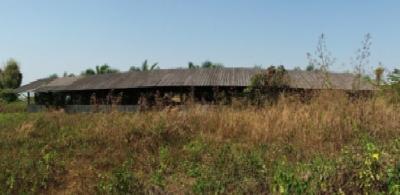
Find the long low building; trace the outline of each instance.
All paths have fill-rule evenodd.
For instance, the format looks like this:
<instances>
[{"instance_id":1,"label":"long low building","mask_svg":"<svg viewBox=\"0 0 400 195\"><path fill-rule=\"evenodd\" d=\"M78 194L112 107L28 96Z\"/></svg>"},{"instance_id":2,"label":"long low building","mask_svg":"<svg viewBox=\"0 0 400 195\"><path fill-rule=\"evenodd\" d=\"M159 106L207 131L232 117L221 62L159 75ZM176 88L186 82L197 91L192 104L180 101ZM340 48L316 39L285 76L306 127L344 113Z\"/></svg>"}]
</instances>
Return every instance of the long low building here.
<instances>
[{"instance_id":1,"label":"long low building","mask_svg":"<svg viewBox=\"0 0 400 195\"><path fill-rule=\"evenodd\" d=\"M138 71L98 75L41 79L20 87L14 91L18 93L28 92L28 98L33 92L34 96L34 104L39 105L92 105L94 100L96 104L111 104L112 97L119 96L120 100L117 104L126 105L137 105L142 100L140 96L145 96L150 93L162 97L166 94L172 96L177 95L186 97L190 95L198 100L203 99L208 101L212 101L215 91L220 91L236 93L242 92L251 82L253 76L267 70L254 68L219 68L215 69L161 69L143 72ZM304 91L328 89L326 85L328 79L330 90L359 91L370 91L374 90L374 85L365 81L360 81L359 77L349 73L330 73L326 74L318 71L303 71L291 70L287 72L287 86L293 90L302 90Z\"/></svg>"}]
</instances>

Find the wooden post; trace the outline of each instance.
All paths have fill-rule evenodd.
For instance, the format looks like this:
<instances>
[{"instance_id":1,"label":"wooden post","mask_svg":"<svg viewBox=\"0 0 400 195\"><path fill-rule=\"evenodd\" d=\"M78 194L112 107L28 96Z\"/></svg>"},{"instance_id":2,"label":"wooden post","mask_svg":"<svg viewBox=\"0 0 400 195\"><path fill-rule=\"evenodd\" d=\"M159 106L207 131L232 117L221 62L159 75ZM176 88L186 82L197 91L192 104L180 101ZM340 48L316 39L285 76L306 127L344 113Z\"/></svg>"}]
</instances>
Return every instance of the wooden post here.
<instances>
[{"instance_id":1,"label":"wooden post","mask_svg":"<svg viewBox=\"0 0 400 195\"><path fill-rule=\"evenodd\" d=\"M192 97L190 97L192 102L194 102L195 98L195 87L193 86L191 86L191 91L190 96Z\"/></svg>"},{"instance_id":2,"label":"wooden post","mask_svg":"<svg viewBox=\"0 0 400 195\"><path fill-rule=\"evenodd\" d=\"M30 92L27 92L27 104L30 105Z\"/></svg>"}]
</instances>

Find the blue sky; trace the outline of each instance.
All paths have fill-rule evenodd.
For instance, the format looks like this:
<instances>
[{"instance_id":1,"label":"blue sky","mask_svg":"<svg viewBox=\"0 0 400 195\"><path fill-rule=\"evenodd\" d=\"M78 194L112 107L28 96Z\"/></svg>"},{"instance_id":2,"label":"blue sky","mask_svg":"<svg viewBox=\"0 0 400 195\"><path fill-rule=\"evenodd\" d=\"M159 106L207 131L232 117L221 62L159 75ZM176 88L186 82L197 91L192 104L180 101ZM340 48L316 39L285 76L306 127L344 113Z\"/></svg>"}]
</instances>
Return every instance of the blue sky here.
<instances>
[{"instance_id":1,"label":"blue sky","mask_svg":"<svg viewBox=\"0 0 400 195\"><path fill-rule=\"evenodd\" d=\"M366 33L372 33L371 63L369 67L374 67L381 61L387 69L400 68L400 1L396 0L330 0L277 0L273 1L265 0L113 0L12 0L6 1L0 0L0 62L4 63L10 56L20 62L24 77L24 83L55 73L61 74L65 71L78 73L87 68L106 63L121 70L128 70L131 65L138 65L146 59L152 62L159 62L161 68L185 67L188 61L199 63L206 60L224 63L226 66L249 67L259 64L264 66L284 64L288 69L296 66L305 67L308 63L306 53L315 51L318 36L322 33L326 34L328 47L337 61L331 69L337 71L353 70L350 62Z\"/></svg>"}]
</instances>

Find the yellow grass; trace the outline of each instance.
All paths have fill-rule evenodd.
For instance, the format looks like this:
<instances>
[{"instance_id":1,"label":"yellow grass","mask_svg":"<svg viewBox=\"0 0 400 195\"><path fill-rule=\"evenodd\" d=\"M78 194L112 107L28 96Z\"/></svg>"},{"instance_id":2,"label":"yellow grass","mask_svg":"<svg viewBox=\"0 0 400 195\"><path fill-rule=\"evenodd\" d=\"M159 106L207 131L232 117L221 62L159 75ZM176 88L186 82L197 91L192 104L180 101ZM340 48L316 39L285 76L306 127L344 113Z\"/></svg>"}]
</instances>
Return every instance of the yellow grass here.
<instances>
[{"instance_id":1,"label":"yellow grass","mask_svg":"<svg viewBox=\"0 0 400 195\"><path fill-rule=\"evenodd\" d=\"M67 114L58 112L35 114L24 114L18 119L17 115L8 114L0 115L0 135L3 157L8 159L0 168L8 169L19 175L28 170L19 170L12 164L13 160L21 160L20 154L26 152L30 153L40 159L51 152L55 152L54 172L48 173L53 180L48 180L45 186L39 185L35 188L36 192L51 193L106 193L116 192L117 185L111 178L117 178L114 171L132 158L134 162L127 170L138 178L142 192L152 193L163 192L182 192L193 193L214 192L218 189L226 189L225 193L234 192L273 192L286 186L280 183L276 162L284 161L292 166L284 168L293 171L293 178L297 183L314 174L323 174L309 170L307 173L298 173L297 163L302 163L320 166L313 163L318 156L329 161L334 161L341 166L343 153L347 148L356 155L349 157L345 169L332 172L324 189L312 176L307 187L311 192L338 192L343 181L356 183L342 189L348 193L371 192L388 192L390 187L381 187L381 181L374 180L369 188L357 186L370 181L360 178L366 168L354 169L352 164L361 163L364 167L364 162L368 155L364 150L358 149L364 147L363 141L365 137L376 145L383 145L378 150L391 156L379 158L382 168L381 178L387 177L385 170L395 165L400 156L392 145L400 135L400 110L397 106L387 103L384 98L374 97L367 99L351 99L340 93L321 93L308 102L302 102L293 97L281 97L276 104L262 108L238 106L207 106L192 105L187 108L172 108L161 111L153 111L134 113ZM247 166L246 158L250 158L255 151L262 151L266 145L266 153L254 154L262 165L249 168L257 170L257 174L240 168ZM229 175L235 163L241 164L234 170L239 169L239 178L232 182ZM34 185L21 178L18 182L27 189ZM7 173L0 170L0 180L6 178L12 177ZM221 155L228 160L218 169ZM341 175L342 171L356 176L348 178ZM15 187L5 192L21 192ZM213 183L214 179L223 180L223 184ZM113 186L113 191L104 190L105 186ZM201 170L199 174L188 174L188 171L197 173L197 169ZM228 153L224 152L225 146L229 146ZM379 155L373 150L374 159ZM197 151L196 147L207 149ZM233 157L223 156L232 153ZM7 122L14 117L15 121ZM34 158L29 155L25 158Z\"/></svg>"}]
</instances>

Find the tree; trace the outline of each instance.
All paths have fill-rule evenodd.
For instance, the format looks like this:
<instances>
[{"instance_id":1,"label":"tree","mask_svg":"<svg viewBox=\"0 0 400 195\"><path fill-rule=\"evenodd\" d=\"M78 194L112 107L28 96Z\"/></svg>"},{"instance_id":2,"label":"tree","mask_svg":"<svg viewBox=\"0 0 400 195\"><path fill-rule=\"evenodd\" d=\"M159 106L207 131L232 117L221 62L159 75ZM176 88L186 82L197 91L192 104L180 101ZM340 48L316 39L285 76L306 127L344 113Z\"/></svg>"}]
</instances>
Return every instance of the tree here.
<instances>
[{"instance_id":1,"label":"tree","mask_svg":"<svg viewBox=\"0 0 400 195\"><path fill-rule=\"evenodd\" d=\"M295 69L293 70L300 71L302 70L301 67L297 66L293 68Z\"/></svg>"},{"instance_id":2,"label":"tree","mask_svg":"<svg viewBox=\"0 0 400 195\"><path fill-rule=\"evenodd\" d=\"M201 68L197 65L196 65L192 62L188 62L188 68L191 69L196 69Z\"/></svg>"},{"instance_id":3,"label":"tree","mask_svg":"<svg viewBox=\"0 0 400 195\"><path fill-rule=\"evenodd\" d=\"M130 72L141 71L141 68L135 66L131 66L129 70Z\"/></svg>"},{"instance_id":4,"label":"tree","mask_svg":"<svg viewBox=\"0 0 400 195\"><path fill-rule=\"evenodd\" d=\"M264 104L267 101L273 102L277 100L279 92L288 88L288 82L287 71L283 65L277 67L271 66L265 70L253 76L251 79L250 85L245 89L245 93L246 93L249 100L254 104L260 106Z\"/></svg>"},{"instance_id":5,"label":"tree","mask_svg":"<svg viewBox=\"0 0 400 195\"><path fill-rule=\"evenodd\" d=\"M263 66L261 64L257 64L252 67L255 69L263 69Z\"/></svg>"},{"instance_id":6,"label":"tree","mask_svg":"<svg viewBox=\"0 0 400 195\"><path fill-rule=\"evenodd\" d=\"M389 84L400 84L400 69L395 68L388 76Z\"/></svg>"},{"instance_id":7,"label":"tree","mask_svg":"<svg viewBox=\"0 0 400 195\"><path fill-rule=\"evenodd\" d=\"M147 59L143 62L142 67L142 71L151 71L158 68L158 62L154 63L151 65L149 65Z\"/></svg>"},{"instance_id":8,"label":"tree","mask_svg":"<svg viewBox=\"0 0 400 195\"><path fill-rule=\"evenodd\" d=\"M225 66L221 63L214 63L208 60L204 61L201 65L196 65L192 62L189 62L188 64L188 68L191 69L197 69L202 68L206 69L217 68L222 68Z\"/></svg>"},{"instance_id":9,"label":"tree","mask_svg":"<svg viewBox=\"0 0 400 195\"><path fill-rule=\"evenodd\" d=\"M65 71L63 74L63 77L75 77L75 74L71 73L69 73Z\"/></svg>"},{"instance_id":10,"label":"tree","mask_svg":"<svg viewBox=\"0 0 400 195\"><path fill-rule=\"evenodd\" d=\"M201 66L201 68L222 68L225 66L221 63L214 63L208 60L206 61L204 61Z\"/></svg>"},{"instance_id":11,"label":"tree","mask_svg":"<svg viewBox=\"0 0 400 195\"><path fill-rule=\"evenodd\" d=\"M314 65L313 64L309 64L306 68L306 71L314 71L315 69Z\"/></svg>"},{"instance_id":12,"label":"tree","mask_svg":"<svg viewBox=\"0 0 400 195\"><path fill-rule=\"evenodd\" d=\"M324 77L324 86L328 88L332 87L331 86L331 83L329 78L329 74L328 72L330 67L335 63L336 59L332 57L331 53L327 48L325 35L321 34L318 41L317 45L316 50L314 53L315 57L310 53L307 53L307 57L309 60L309 66L311 70L311 67L315 68L319 71L323 73Z\"/></svg>"},{"instance_id":13,"label":"tree","mask_svg":"<svg viewBox=\"0 0 400 195\"><path fill-rule=\"evenodd\" d=\"M20 87L22 80L22 74L20 70L18 63L13 59L11 59L7 61L3 70L0 69L0 99L5 101L7 102L11 102L17 100L17 94L13 93L13 89Z\"/></svg>"},{"instance_id":14,"label":"tree","mask_svg":"<svg viewBox=\"0 0 400 195\"><path fill-rule=\"evenodd\" d=\"M18 63L13 59L11 59L6 62L3 72L2 70L1 73L1 85L3 89L15 89L19 87L20 87L22 80L22 74L20 71L20 69Z\"/></svg>"},{"instance_id":15,"label":"tree","mask_svg":"<svg viewBox=\"0 0 400 195\"><path fill-rule=\"evenodd\" d=\"M94 68L96 69L92 69L90 68L81 73L83 75L95 75L106 74L115 73L119 72L119 70L111 68L108 64L104 64L99 66L99 65Z\"/></svg>"},{"instance_id":16,"label":"tree","mask_svg":"<svg viewBox=\"0 0 400 195\"><path fill-rule=\"evenodd\" d=\"M54 79L59 77L58 74L55 73L48 76L48 78L50 78Z\"/></svg>"},{"instance_id":17,"label":"tree","mask_svg":"<svg viewBox=\"0 0 400 195\"><path fill-rule=\"evenodd\" d=\"M94 75L97 73L92 69L88 69L83 72L82 71L82 75Z\"/></svg>"},{"instance_id":18,"label":"tree","mask_svg":"<svg viewBox=\"0 0 400 195\"><path fill-rule=\"evenodd\" d=\"M396 103L400 103L400 69L394 69L388 76L388 80L389 82L385 87L387 90L391 92L391 95L389 96L392 102Z\"/></svg>"},{"instance_id":19,"label":"tree","mask_svg":"<svg viewBox=\"0 0 400 195\"><path fill-rule=\"evenodd\" d=\"M107 74L120 72L116 69L112 69L108 64L102 64L104 65L96 66L96 74Z\"/></svg>"},{"instance_id":20,"label":"tree","mask_svg":"<svg viewBox=\"0 0 400 195\"><path fill-rule=\"evenodd\" d=\"M360 43L362 43L361 49L360 47L356 52L356 56L355 60L352 61L354 68L354 73L356 76L356 78L353 83L353 88L357 89L360 88L361 83L363 79L363 77L365 73L365 68L369 63L369 58L371 54L370 52L370 48L372 44L371 39L372 39L371 35L368 33L364 36L364 40Z\"/></svg>"},{"instance_id":21,"label":"tree","mask_svg":"<svg viewBox=\"0 0 400 195\"><path fill-rule=\"evenodd\" d=\"M151 71L157 69L159 69L158 62L154 63L151 65L148 64L148 60L146 59L142 64L140 68L136 66L131 66L129 71Z\"/></svg>"},{"instance_id":22,"label":"tree","mask_svg":"<svg viewBox=\"0 0 400 195\"><path fill-rule=\"evenodd\" d=\"M212 62L207 60L208 61L204 61L201 66L203 68L213 68L213 63Z\"/></svg>"},{"instance_id":23,"label":"tree","mask_svg":"<svg viewBox=\"0 0 400 195\"><path fill-rule=\"evenodd\" d=\"M384 71L384 69L380 63L379 67L377 67L374 71L376 84L379 85L377 86L381 85L382 80Z\"/></svg>"}]
</instances>

